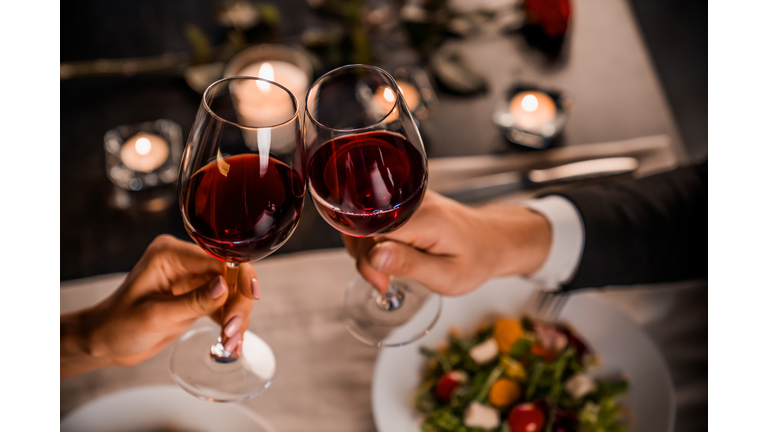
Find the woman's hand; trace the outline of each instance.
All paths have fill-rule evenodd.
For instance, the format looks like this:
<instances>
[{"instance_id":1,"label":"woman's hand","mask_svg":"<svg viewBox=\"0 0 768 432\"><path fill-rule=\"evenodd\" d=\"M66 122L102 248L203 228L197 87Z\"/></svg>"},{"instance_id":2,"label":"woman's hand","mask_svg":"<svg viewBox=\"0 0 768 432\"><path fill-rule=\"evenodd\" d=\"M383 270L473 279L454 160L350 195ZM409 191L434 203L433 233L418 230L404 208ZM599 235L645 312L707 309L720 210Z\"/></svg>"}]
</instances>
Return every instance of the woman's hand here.
<instances>
[{"instance_id":1,"label":"woman's hand","mask_svg":"<svg viewBox=\"0 0 768 432\"><path fill-rule=\"evenodd\" d=\"M344 243L352 256L356 258L358 271L381 292L386 291L390 275L410 278L443 295L454 296L470 292L490 278L508 275L531 275L542 266L548 254L551 243L551 228L544 217L524 207L495 205L477 209L468 207L428 190L420 207L406 224L391 233L371 238L358 238L343 236Z\"/></svg>"},{"instance_id":2,"label":"woman's hand","mask_svg":"<svg viewBox=\"0 0 768 432\"><path fill-rule=\"evenodd\" d=\"M223 325L225 336L224 343L227 350L240 355L243 335L249 324L252 299L259 299L259 289L255 272L250 265L240 265L237 283L238 291L233 294L229 293L224 278L225 264L207 254L194 244L181 241L171 236L163 235L154 240L118 290L107 299L96 306L61 317L61 378L107 366L136 364L154 355L173 341L199 317L208 316Z\"/></svg>"}]
</instances>

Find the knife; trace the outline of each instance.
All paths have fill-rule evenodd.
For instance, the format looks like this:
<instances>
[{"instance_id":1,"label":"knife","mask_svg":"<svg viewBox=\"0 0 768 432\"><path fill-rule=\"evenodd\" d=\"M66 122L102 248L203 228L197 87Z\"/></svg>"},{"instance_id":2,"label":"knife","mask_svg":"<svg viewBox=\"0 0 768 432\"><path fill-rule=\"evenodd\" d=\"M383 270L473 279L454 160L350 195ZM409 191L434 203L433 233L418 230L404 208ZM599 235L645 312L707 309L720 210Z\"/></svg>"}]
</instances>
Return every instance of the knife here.
<instances>
[{"instance_id":1,"label":"knife","mask_svg":"<svg viewBox=\"0 0 768 432\"><path fill-rule=\"evenodd\" d=\"M631 174L639 168L639 161L633 157L613 157L576 162L545 169L541 169L519 172L508 172L478 177L467 180L460 188L438 191L443 195L463 203L471 203L488 200L502 195L524 190L529 190L560 183L566 183Z\"/></svg>"}]
</instances>

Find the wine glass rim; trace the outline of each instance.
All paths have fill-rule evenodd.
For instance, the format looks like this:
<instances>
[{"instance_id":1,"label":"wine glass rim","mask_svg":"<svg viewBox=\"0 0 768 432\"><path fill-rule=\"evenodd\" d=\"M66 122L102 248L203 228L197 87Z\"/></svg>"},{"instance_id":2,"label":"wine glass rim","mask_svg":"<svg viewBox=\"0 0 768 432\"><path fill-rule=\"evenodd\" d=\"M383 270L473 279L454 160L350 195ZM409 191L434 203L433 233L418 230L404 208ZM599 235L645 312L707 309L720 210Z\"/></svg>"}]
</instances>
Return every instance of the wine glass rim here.
<instances>
[{"instance_id":1,"label":"wine glass rim","mask_svg":"<svg viewBox=\"0 0 768 432\"><path fill-rule=\"evenodd\" d=\"M330 75L344 69L358 68L371 69L382 73L397 87L397 81L387 71L377 66L362 64L350 64L333 69L326 73L316 80L310 87L305 98L305 104L304 109L308 117L316 124L328 130L339 132L358 132L367 130L383 124L388 117L393 113L397 106L397 102L393 103L391 109L378 122L358 128L352 128L338 129L327 126L314 118L309 109L309 97L318 82ZM397 101L403 102L399 90L396 93Z\"/></svg>"},{"instance_id":2,"label":"wine glass rim","mask_svg":"<svg viewBox=\"0 0 768 432\"><path fill-rule=\"evenodd\" d=\"M230 124L239 128L249 130L272 129L278 127L283 126L291 122L298 117L300 105L297 97L288 89L284 86L274 81L258 77L244 76L233 76L218 80L208 86L203 95L203 105L208 113L216 119L225 123ZM223 118L216 114L208 104L207 97L210 89L219 84L225 81L245 80L263 81L280 88L286 92L293 99L294 105L294 113L290 118L278 124L266 126L246 126Z\"/></svg>"}]
</instances>

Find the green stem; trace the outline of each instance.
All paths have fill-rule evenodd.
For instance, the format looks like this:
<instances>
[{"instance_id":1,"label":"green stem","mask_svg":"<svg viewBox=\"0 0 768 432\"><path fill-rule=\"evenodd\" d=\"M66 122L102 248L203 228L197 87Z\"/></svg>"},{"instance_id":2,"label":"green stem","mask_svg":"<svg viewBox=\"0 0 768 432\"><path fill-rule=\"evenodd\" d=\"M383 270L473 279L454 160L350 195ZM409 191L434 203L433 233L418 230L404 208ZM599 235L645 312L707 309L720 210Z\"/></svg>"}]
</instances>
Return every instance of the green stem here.
<instances>
[{"instance_id":1,"label":"green stem","mask_svg":"<svg viewBox=\"0 0 768 432\"><path fill-rule=\"evenodd\" d=\"M486 381L478 394L475 398L476 401L481 402L483 401L489 392L492 385L501 375L503 372L503 368L500 364L494 368Z\"/></svg>"}]
</instances>

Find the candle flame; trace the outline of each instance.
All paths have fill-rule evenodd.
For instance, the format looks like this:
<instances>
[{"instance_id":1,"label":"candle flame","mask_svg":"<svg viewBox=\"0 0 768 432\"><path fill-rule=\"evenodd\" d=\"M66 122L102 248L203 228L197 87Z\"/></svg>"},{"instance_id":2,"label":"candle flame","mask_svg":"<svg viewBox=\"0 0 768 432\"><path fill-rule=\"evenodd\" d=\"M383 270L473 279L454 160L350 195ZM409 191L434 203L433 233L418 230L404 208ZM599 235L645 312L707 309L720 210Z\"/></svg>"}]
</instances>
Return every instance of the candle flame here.
<instances>
[{"instance_id":1,"label":"candle flame","mask_svg":"<svg viewBox=\"0 0 768 432\"><path fill-rule=\"evenodd\" d=\"M524 97L521 102L521 106L523 110L527 112L532 112L537 110L539 104L535 95L529 94Z\"/></svg>"},{"instance_id":2,"label":"candle flame","mask_svg":"<svg viewBox=\"0 0 768 432\"><path fill-rule=\"evenodd\" d=\"M264 62L260 68L258 73L258 77L261 78L272 81L274 81L274 67L268 62ZM262 81L257 81L258 87L265 93L271 91L271 86L269 83Z\"/></svg>"},{"instance_id":3,"label":"candle flame","mask_svg":"<svg viewBox=\"0 0 768 432\"><path fill-rule=\"evenodd\" d=\"M391 88L385 88L383 95L384 99L388 102L394 102L395 100L395 95Z\"/></svg>"},{"instance_id":4,"label":"candle flame","mask_svg":"<svg viewBox=\"0 0 768 432\"><path fill-rule=\"evenodd\" d=\"M146 155L151 151L152 145L149 139L142 137L137 140L135 144L135 148L137 153L141 155Z\"/></svg>"}]
</instances>

